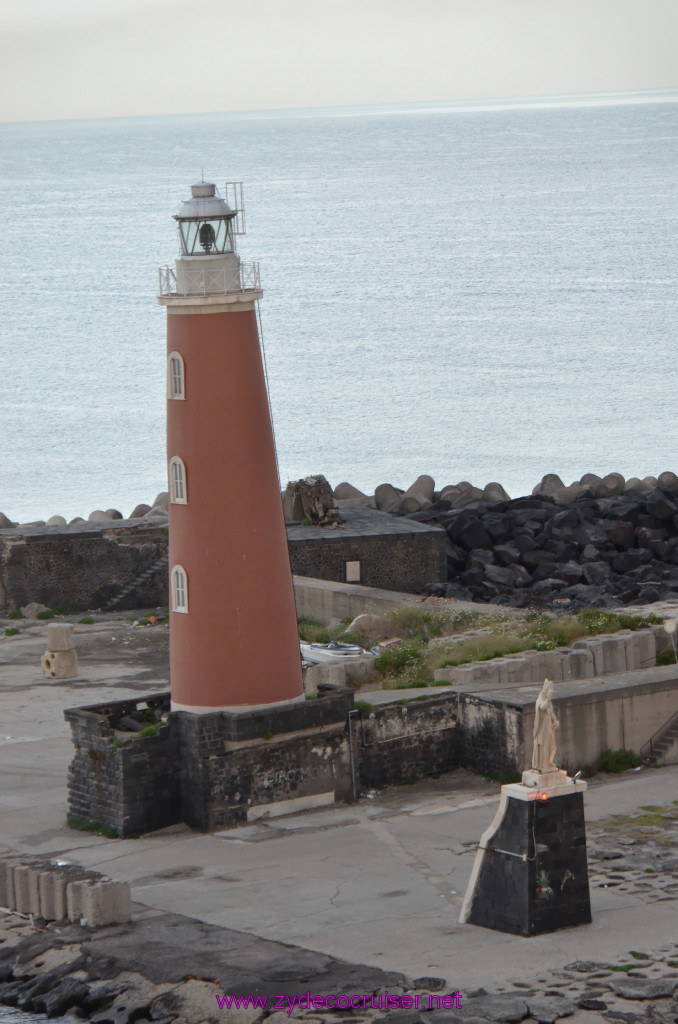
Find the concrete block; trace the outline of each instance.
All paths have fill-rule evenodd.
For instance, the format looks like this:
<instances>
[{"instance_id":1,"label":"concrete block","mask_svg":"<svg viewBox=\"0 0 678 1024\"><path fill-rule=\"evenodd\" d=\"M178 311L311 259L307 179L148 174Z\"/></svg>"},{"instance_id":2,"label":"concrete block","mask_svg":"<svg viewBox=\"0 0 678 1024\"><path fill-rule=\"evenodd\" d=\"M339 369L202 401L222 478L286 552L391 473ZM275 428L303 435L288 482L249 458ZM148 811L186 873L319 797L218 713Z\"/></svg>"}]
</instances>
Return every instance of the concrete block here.
<instances>
[{"instance_id":1,"label":"concrete block","mask_svg":"<svg viewBox=\"0 0 678 1024\"><path fill-rule=\"evenodd\" d=\"M55 892L55 881L57 869L45 870L40 872L38 881L39 889L39 914L44 920L49 921L58 920L59 918L56 913Z\"/></svg>"},{"instance_id":2,"label":"concrete block","mask_svg":"<svg viewBox=\"0 0 678 1024\"><path fill-rule=\"evenodd\" d=\"M39 917L41 913L39 886L40 869L32 867L28 867L26 875L27 881L29 908L29 913Z\"/></svg>"},{"instance_id":3,"label":"concrete block","mask_svg":"<svg viewBox=\"0 0 678 1024\"><path fill-rule=\"evenodd\" d=\"M626 671L626 660L624 639L616 636L610 637L602 637L601 641L603 656L604 674L610 674L621 673Z\"/></svg>"},{"instance_id":4,"label":"concrete block","mask_svg":"<svg viewBox=\"0 0 678 1024\"><path fill-rule=\"evenodd\" d=\"M637 642L639 650L640 664L641 669L653 667L656 663L657 648L655 634L653 628L636 631Z\"/></svg>"},{"instance_id":5,"label":"concrete block","mask_svg":"<svg viewBox=\"0 0 678 1024\"><path fill-rule=\"evenodd\" d=\"M634 671L640 669L641 665L640 650L638 639L636 633L630 630L624 630L616 634L619 639L623 641L624 646L625 662L627 671Z\"/></svg>"},{"instance_id":6,"label":"concrete block","mask_svg":"<svg viewBox=\"0 0 678 1024\"><path fill-rule=\"evenodd\" d=\"M561 665L562 681L569 681L573 678L571 673L572 669L570 658L571 651L567 648L562 648L558 650L561 657Z\"/></svg>"},{"instance_id":7,"label":"concrete block","mask_svg":"<svg viewBox=\"0 0 678 1024\"><path fill-rule=\"evenodd\" d=\"M605 672L602 639L597 636L586 641L587 646L593 656L594 670L594 676L603 675Z\"/></svg>"},{"instance_id":8,"label":"concrete block","mask_svg":"<svg viewBox=\"0 0 678 1024\"><path fill-rule=\"evenodd\" d=\"M575 650L573 644L573 649L569 652L568 659L569 665L570 679L575 679L592 678L595 673L593 653L585 645Z\"/></svg>"},{"instance_id":9,"label":"concrete block","mask_svg":"<svg viewBox=\"0 0 678 1024\"><path fill-rule=\"evenodd\" d=\"M497 658L492 661L498 671L498 681L500 686L506 686L509 682L509 664L505 658Z\"/></svg>"},{"instance_id":10,"label":"concrete block","mask_svg":"<svg viewBox=\"0 0 678 1024\"><path fill-rule=\"evenodd\" d=\"M54 920L65 920L67 917L67 889L68 879L65 873L61 871L53 872L52 879L52 883L54 894Z\"/></svg>"},{"instance_id":11,"label":"concrete block","mask_svg":"<svg viewBox=\"0 0 678 1024\"><path fill-rule=\"evenodd\" d=\"M75 646L73 626L69 624L59 623L52 623L47 626L47 647L49 651L56 652L63 652L73 650Z\"/></svg>"},{"instance_id":12,"label":"concrete block","mask_svg":"<svg viewBox=\"0 0 678 1024\"><path fill-rule=\"evenodd\" d=\"M547 678L554 682L562 681L562 656L559 650L539 652L533 656L534 664L532 669L533 673L536 671L536 677L532 677L534 682L543 682Z\"/></svg>"},{"instance_id":13,"label":"concrete block","mask_svg":"<svg viewBox=\"0 0 678 1024\"><path fill-rule=\"evenodd\" d=\"M93 884L91 880L87 879L76 879L68 882L66 888L67 917L70 922L79 923L82 919L84 915L84 906L86 890Z\"/></svg>"},{"instance_id":14,"label":"concrete block","mask_svg":"<svg viewBox=\"0 0 678 1024\"><path fill-rule=\"evenodd\" d=\"M43 655L41 661L43 673L47 678L54 679L67 679L77 677L78 667L78 660L76 650L58 651L53 651L48 649Z\"/></svg>"},{"instance_id":15,"label":"concrete block","mask_svg":"<svg viewBox=\"0 0 678 1024\"><path fill-rule=\"evenodd\" d=\"M18 913L30 914L30 906L28 882L28 874L29 868L24 865L16 865L13 870L14 882L14 908Z\"/></svg>"},{"instance_id":16,"label":"concrete block","mask_svg":"<svg viewBox=\"0 0 678 1024\"><path fill-rule=\"evenodd\" d=\"M111 881L106 880L85 885L82 891L82 920L89 928L111 924L127 923L131 917L131 906L130 887L128 883Z\"/></svg>"},{"instance_id":17,"label":"concrete block","mask_svg":"<svg viewBox=\"0 0 678 1024\"><path fill-rule=\"evenodd\" d=\"M0 862L0 907L7 909L15 909L14 895L13 862L9 860L4 860Z\"/></svg>"},{"instance_id":18,"label":"concrete block","mask_svg":"<svg viewBox=\"0 0 678 1024\"><path fill-rule=\"evenodd\" d=\"M479 685L489 684L490 685L499 685L499 671L494 660L484 662L476 662L473 666L474 671L473 678L474 684Z\"/></svg>"},{"instance_id":19,"label":"concrete block","mask_svg":"<svg viewBox=\"0 0 678 1024\"><path fill-rule=\"evenodd\" d=\"M527 682L531 682L531 659L520 655L510 655L506 657L508 685L514 685L523 684Z\"/></svg>"}]
</instances>

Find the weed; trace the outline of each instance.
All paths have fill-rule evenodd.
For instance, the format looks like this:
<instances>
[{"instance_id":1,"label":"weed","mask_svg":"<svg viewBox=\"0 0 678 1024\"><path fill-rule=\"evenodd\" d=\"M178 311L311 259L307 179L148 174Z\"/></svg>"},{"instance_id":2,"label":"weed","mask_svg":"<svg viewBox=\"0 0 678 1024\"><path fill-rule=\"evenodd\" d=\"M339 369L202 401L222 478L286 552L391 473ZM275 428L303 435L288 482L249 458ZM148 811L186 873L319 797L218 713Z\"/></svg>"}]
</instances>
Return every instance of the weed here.
<instances>
[{"instance_id":1,"label":"weed","mask_svg":"<svg viewBox=\"0 0 678 1024\"><path fill-rule=\"evenodd\" d=\"M638 960L645 960L649 959L649 955L635 950L629 951L629 955Z\"/></svg>"},{"instance_id":2,"label":"weed","mask_svg":"<svg viewBox=\"0 0 678 1024\"><path fill-rule=\"evenodd\" d=\"M138 735L143 738L151 737L156 735L163 723L156 721L155 723L148 726L144 728L140 731Z\"/></svg>"},{"instance_id":3,"label":"weed","mask_svg":"<svg viewBox=\"0 0 678 1024\"><path fill-rule=\"evenodd\" d=\"M614 972L620 972L627 973L631 970L635 969L635 964L623 964L621 965L608 965L609 969Z\"/></svg>"},{"instance_id":4,"label":"weed","mask_svg":"<svg viewBox=\"0 0 678 1024\"><path fill-rule=\"evenodd\" d=\"M75 815L67 817L67 826L72 829L76 830L100 835L110 839L117 838L117 831L111 827L102 825L84 817Z\"/></svg>"},{"instance_id":5,"label":"weed","mask_svg":"<svg viewBox=\"0 0 678 1024\"><path fill-rule=\"evenodd\" d=\"M119 737L115 737L111 744L111 751L116 751L126 745L126 742Z\"/></svg>"},{"instance_id":6,"label":"weed","mask_svg":"<svg viewBox=\"0 0 678 1024\"><path fill-rule=\"evenodd\" d=\"M56 613L53 609L49 608L40 611L36 613L36 619L41 620L46 620L54 618Z\"/></svg>"},{"instance_id":7,"label":"weed","mask_svg":"<svg viewBox=\"0 0 678 1024\"><path fill-rule=\"evenodd\" d=\"M370 714L374 709L374 705L367 701L361 700L357 700L354 705L355 710L362 714Z\"/></svg>"},{"instance_id":8,"label":"weed","mask_svg":"<svg viewBox=\"0 0 678 1024\"><path fill-rule=\"evenodd\" d=\"M266 741L268 741L272 739L273 738L273 734L270 730L266 730L262 735L262 739Z\"/></svg>"},{"instance_id":9,"label":"weed","mask_svg":"<svg viewBox=\"0 0 678 1024\"><path fill-rule=\"evenodd\" d=\"M157 718L154 709L150 707L146 707L143 712L144 719L150 723L157 723Z\"/></svg>"},{"instance_id":10,"label":"weed","mask_svg":"<svg viewBox=\"0 0 678 1024\"><path fill-rule=\"evenodd\" d=\"M520 782L522 777L521 773L512 769L505 769L498 771L491 770L483 773L483 777L485 781L497 782L502 785Z\"/></svg>"},{"instance_id":11,"label":"weed","mask_svg":"<svg viewBox=\"0 0 678 1024\"><path fill-rule=\"evenodd\" d=\"M52 607L55 615L63 616L72 614L72 610L68 605L64 604L59 604Z\"/></svg>"},{"instance_id":12,"label":"weed","mask_svg":"<svg viewBox=\"0 0 678 1024\"><path fill-rule=\"evenodd\" d=\"M21 609L16 609L10 612L8 618L14 620L21 619L24 617Z\"/></svg>"},{"instance_id":13,"label":"weed","mask_svg":"<svg viewBox=\"0 0 678 1024\"><path fill-rule=\"evenodd\" d=\"M308 701L317 700L318 698L318 694L306 694L305 696L305 700Z\"/></svg>"},{"instance_id":14,"label":"weed","mask_svg":"<svg viewBox=\"0 0 678 1024\"><path fill-rule=\"evenodd\" d=\"M594 766L597 770L612 773L618 773L623 771L641 766L642 762L641 758L630 750L622 749L616 750L604 750Z\"/></svg>"},{"instance_id":15,"label":"weed","mask_svg":"<svg viewBox=\"0 0 678 1024\"><path fill-rule=\"evenodd\" d=\"M20 629L17 627L10 627L5 629L5 636L9 637L16 635L20 633Z\"/></svg>"},{"instance_id":16,"label":"weed","mask_svg":"<svg viewBox=\"0 0 678 1024\"><path fill-rule=\"evenodd\" d=\"M91 616L85 616L79 620L79 623L89 625L94 624L95 619Z\"/></svg>"},{"instance_id":17,"label":"weed","mask_svg":"<svg viewBox=\"0 0 678 1024\"><path fill-rule=\"evenodd\" d=\"M326 627L310 619L300 618L298 621L299 636L302 641L309 643L325 643L330 642L334 638Z\"/></svg>"},{"instance_id":18,"label":"weed","mask_svg":"<svg viewBox=\"0 0 678 1024\"><path fill-rule=\"evenodd\" d=\"M648 867L644 869L644 873L649 874L655 874L656 872L656 870Z\"/></svg>"},{"instance_id":19,"label":"weed","mask_svg":"<svg viewBox=\"0 0 678 1024\"><path fill-rule=\"evenodd\" d=\"M670 968L678 969L678 961L668 960L664 962L666 962L667 966L672 967Z\"/></svg>"},{"instance_id":20,"label":"weed","mask_svg":"<svg viewBox=\"0 0 678 1024\"><path fill-rule=\"evenodd\" d=\"M676 657L674 651L671 649L665 649L657 652L656 659L657 666L667 665L676 663Z\"/></svg>"}]
</instances>

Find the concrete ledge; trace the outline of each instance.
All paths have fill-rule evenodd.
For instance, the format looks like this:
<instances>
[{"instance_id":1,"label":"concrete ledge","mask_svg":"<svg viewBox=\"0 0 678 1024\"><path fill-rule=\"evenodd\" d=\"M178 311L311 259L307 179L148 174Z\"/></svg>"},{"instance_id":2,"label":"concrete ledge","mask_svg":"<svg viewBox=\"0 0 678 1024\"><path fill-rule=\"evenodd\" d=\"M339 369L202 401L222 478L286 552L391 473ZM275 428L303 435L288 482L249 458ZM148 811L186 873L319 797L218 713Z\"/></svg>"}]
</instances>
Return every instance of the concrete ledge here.
<instances>
[{"instance_id":1,"label":"concrete ledge","mask_svg":"<svg viewBox=\"0 0 678 1024\"><path fill-rule=\"evenodd\" d=\"M335 802L335 796L333 791L283 800L276 803L252 807L247 812L247 823L266 818L274 818L322 807L333 806Z\"/></svg>"}]
</instances>

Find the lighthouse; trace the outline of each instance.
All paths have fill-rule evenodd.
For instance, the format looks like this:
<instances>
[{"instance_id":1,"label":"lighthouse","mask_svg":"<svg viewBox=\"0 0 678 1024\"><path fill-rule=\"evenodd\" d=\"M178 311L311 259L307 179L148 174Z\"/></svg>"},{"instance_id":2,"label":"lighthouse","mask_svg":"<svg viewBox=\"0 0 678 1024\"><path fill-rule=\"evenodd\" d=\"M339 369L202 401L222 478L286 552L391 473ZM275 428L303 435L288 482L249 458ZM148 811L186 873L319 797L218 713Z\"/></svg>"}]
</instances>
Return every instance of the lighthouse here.
<instances>
[{"instance_id":1,"label":"lighthouse","mask_svg":"<svg viewBox=\"0 0 678 1024\"><path fill-rule=\"evenodd\" d=\"M191 186L191 196L181 204L176 214L181 250L174 269L161 267L159 303L167 308L167 459L169 495L170 675L172 710L198 713L254 710L304 700L294 595L281 502L274 439L258 328L257 303L261 296L258 264L243 264L236 252L235 235L244 233L241 185L229 184L221 197L214 184L202 182Z\"/></svg>"}]
</instances>

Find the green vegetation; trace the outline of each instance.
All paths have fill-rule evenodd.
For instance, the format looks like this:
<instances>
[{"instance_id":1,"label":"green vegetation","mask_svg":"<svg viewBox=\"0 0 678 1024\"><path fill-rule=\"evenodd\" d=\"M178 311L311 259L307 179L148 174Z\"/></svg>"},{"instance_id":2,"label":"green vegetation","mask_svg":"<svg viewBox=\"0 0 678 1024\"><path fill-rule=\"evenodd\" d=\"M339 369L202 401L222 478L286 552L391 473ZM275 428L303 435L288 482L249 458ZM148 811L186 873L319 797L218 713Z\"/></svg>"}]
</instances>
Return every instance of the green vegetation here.
<instances>
[{"instance_id":1,"label":"green vegetation","mask_svg":"<svg viewBox=\"0 0 678 1024\"><path fill-rule=\"evenodd\" d=\"M356 700L354 706L355 710L362 714L366 714L368 715L374 710L374 706L370 702L362 700Z\"/></svg>"},{"instance_id":2,"label":"green vegetation","mask_svg":"<svg viewBox=\"0 0 678 1024\"><path fill-rule=\"evenodd\" d=\"M151 737L156 735L162 725L162 722L156 721L154 723L144 728L140 731L138 735L143 738Z\"/></svg>"},{"instance_id":3,"label":"green vegetation","mask_svg":"<svg viewBox=\"0 0 678 1024\"><path fill-rule=\"evenodd\" d=\"M5 636L9 637L16 635L20 633L20 629L17 627L10 627L5 629Z\"/></svg>"},{"instance_id":4,"label":"green vegetation","mask_svg":"<svg viewBox=\"0 0 678 1024\"><path fill-rule=\"evenodd\" d=\"M499 771L487 771L482 774L485 781L489 781L496 782L502 785L520 782L522 778L522 773L511 769L506 769Z\"/></svg>"},{"instance_id":5,"label":"green vegetation","mask_svg":"<svg viewBox=\"0 0 678 1024\"><path fill-rule=\"evenodd\" d=\"M157 717L154 709L150 707L146 707L143 712L144 719L150 723L157 723Z\"/></svg>"},{"instance_id":6,"label":"green vegetation","mask_svg":"<svg viewBox=\"0 0 678 1024\"><path fill-rule=\"evenodd\" d=\"M629 951L629 955L638 960L645 960L649 959L649 955L635 950Z\"/></svg>"},{"instance_id":7,"label":"green vegetation","mask_svg":"<svg viewBox=\"0 0 678 1024\"><path fill-rule=\"evenodd\" d=\"M9 613L9 619L16 620L21 619L24 617L21 609L16 609Z\"/></svg>"},{"instance_id":8,"label":"green vegetation","mask_svg":"<svg viewBox=\"0 0 678 1024\"><path fill-rule=\"evenodd\" d=\"M609 969L614 972L620 972L627 973L631 970L635 969L636 965L634 964L624 964L620 965L608 965Z\"/></svg>"},{"instance_id":9,"label":"green vegetation","mask_svg":"<svg viewBox=\"0 0 678 1024\"><path fill-rule=\"evenodd\" d=\"M110 827L101 825L82 816L69 816L67 819L67 826L72 829L95 834L103 836L110 839L117 838L117 831Z\"/></svg>"},{"instance_id":10,"label":"green vegetation","mask_svg":"<svg viewBox=\"0 0 678 1024\"><path fill-rule=\"evenodd\" d=\"M41 611L37 612L36 619L41 620L46 620L51 619L55 617L56 613L52 608L48 608Z\"/></svg>"},{"instance_id":11,"label":"green vegetation","mask_svg":"<svg viewBox=\"0 0 678 1024\"><path fill-rule=\"evenodd\" d=\"M659 666L672 664L676 664L676 657L674 651L671 649L667 649L657 652L656 659L656 664Z\"/></svg>"},{"instance_id":12,"label":"green vegetation","mask_svg":"<svg viewBox=\"0 0 678 1024\"><path fill-rule=\"evenodd\" d=\"M325 643L336 640L354 643L368 650L387 637L399 637L402 643L385 651L374 660L375 682L379 678L384 689L433 686L435 670L443 667L464 665L528 651L547 651L571 645L575 640L623 629L637 629L662 621L653 615L645 616L617 614L602 610L583 610L576 615L555 616L540 610L532 610L525 613L511 609L486 613L458 609L451 606L433 606L412 602L394 607L382 616L370 616L370 627L346 632L349 621L344 619L341 625L332 629L304 618L298 620L300 639L310 643ZM474 631L475 635L458 640L458 634Z\"/></svg>"},{"instance_id":13,"label":"green vegetation","mask_svg":"<svg viewBox=\"0 0 678 1024\"><path fill-rule=\"evenodd\" d=\"M63 616L72 614L72 610L68 605L64 604L59 604L52 607L55 615Z\"/></svg>"},{"instance_id":14,"label":"green vegetation","mask_svg":"<svg viewBox=\"0 0 678 1024\"><path fill-rule=\"evenodd\" d=\"M585 766L582 771L585 778L589 778L599 772L618 773L641 766L642 762L641 758L631 751L623 749L613 751L611 750L605 750L594 764Z\"/></svg>"},{"instance_id":15,"label":"green vegetation","mask_svg":"<svg viewBox=\"0 0 678 1024\"><path fill-rule=\"evenodd\" d=\"M89 625L94 624L95 619L91 616L85 616L79 620L79 623Z\"/></svg>"}]
</instances>

